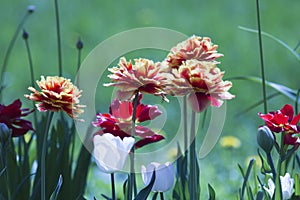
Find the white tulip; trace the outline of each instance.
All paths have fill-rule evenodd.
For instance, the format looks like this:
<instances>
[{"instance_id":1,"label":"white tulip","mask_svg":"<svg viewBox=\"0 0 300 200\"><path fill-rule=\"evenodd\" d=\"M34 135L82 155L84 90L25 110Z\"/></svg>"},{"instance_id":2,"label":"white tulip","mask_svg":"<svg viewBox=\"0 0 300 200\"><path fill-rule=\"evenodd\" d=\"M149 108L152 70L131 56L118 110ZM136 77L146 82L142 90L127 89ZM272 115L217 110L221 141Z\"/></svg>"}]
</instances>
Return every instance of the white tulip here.
<instances>
[{"instance_id":1,"label":"white tulip","mask_svg":"<svg viewBox=\"0 0 300 200\"><path fill-rule=\"evenodd\" d=\"M152 188L152 191L157 192L164 192L168 190L173 186L174 182L174 168L172 163L168 162L164 164L162 164L155 162L151 162L147 167L143 166L141 168L142 178L145 185L147 185L150 183L152 175L154 170L156 171L156 178L154 184Z\"/></svg>"},{"instance_id":2,"label":"white tulip","mask_svg":"<svg viewBox=\"0 0 300 200\"><path fill-rule=\"evenodd\" d=\"M294 179L290 177L290 174L288 173L286 173L284 177L282 176L280 176L281 187L282 191L282 198L283 200L287 200L290 199L293 193ZM264 188L269 194L272 198L273 197L275 189L275 185L271 178L269 179L268 180L268 184L269 188L265 187Z\"/></svg>"},{"instance_id":3,"label":"white tulip","mask_svg":"<svg viewBox=\"0 0 300 200\"><path fill-rule=\"evenodd\" d=\"M135 141L133 137L124 137L123 140L119 137L117 135L117 137L109 133L106 133L102 135L97 135L93 137L94 148L93 155L96 161L96 163L98 167L102 172L109 173L113 173L117 171L121 171L122 170L124 166L129 153L134 144Z\"/></svg>"}]
</instances>

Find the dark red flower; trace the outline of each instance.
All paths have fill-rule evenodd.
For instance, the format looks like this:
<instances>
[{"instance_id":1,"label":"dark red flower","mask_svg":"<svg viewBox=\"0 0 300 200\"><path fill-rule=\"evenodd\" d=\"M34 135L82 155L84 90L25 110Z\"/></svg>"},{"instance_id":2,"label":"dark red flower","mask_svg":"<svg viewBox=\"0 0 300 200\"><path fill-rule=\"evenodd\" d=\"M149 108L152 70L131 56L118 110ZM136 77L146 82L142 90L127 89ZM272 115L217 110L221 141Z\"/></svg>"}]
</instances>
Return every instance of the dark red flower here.
<instances>
[{"instance_id":1,"label":"dark red flower","mask_svg":"<svg viewBox=\"0 0 300 200\"><path fill-rule=\"evenodd\" d=\"M12 130L12 137L16 137L21 136L25 134L30 130L34 130L30 121L22 119L20 118L26 116L32 112L34 111L27 108L21 109L22 104L20 100L18 99L11 104L7 106L0 104L0 123L2 123L6 124L6 126Z\"/></svg>"},{"instance_id":2,"label":"dark red flower","mask_svg":"<svg viewBox=\"0 0 300 200\"><path fill-rule=\"evenodd\" d=\"M298 115L294 116L294 112L293 108L290 104L286 104L282 109L276 111L272 111L267 114L263 114L259 113L258 115L264 120L266 124L270 129L272 131L278 133L283 132L284 136L284 144L293 145L300 144L300 140L297 135L300 131L300 130L297 125L300 119L300 112Z\"/></svg>"},{"instance_id":3,"label":"dark red flower","mask_svg":"<svg viewBox=\"0 0 300 200\"><path fill-rule=\"evenodd\" d=\"M270 112L267 114L263 114L259 113L258 115L266 122L266 124L272 131L277 133L282 132L295 133L299 133L298 129L297 124L300 119L300 114L294 116L293 117L294 113L293 107L289 104L287 104L280 110Z\"/></svg>"},{"instance_id":4,"label":"dark red flower","mask_svg":"<svg viewBox=\"0 0 300 200\"><path fill-rule=\"evenodd\" d=\"M120 101L116 99L110 104L109 113L103 113L105 114L100 113L96 115L97 121L92 123L96 127L102 128L94 134L99 134L110 133L116 136L118 136L122 139L125 137L131 137L132 124L133 104L131 101ZM164 137L154 132L150 129L144 126L136 125L135 130L135 136L141 139L138 139L134 147L138 148L151 143L157 142L165 138ZM140 95L137 105L136 112L136 124L153 119L160 115L161 113L157 106L141 104L142 95Z\"/></svg>"}]
</instances>

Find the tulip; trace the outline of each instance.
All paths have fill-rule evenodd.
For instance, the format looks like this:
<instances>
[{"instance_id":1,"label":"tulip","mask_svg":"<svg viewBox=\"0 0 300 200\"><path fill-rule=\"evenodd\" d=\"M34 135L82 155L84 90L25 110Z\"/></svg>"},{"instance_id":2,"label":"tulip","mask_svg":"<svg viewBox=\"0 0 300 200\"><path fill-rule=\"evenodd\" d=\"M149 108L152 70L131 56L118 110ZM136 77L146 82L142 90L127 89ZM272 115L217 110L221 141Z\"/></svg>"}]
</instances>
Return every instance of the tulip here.
<instances>
[{"instance_id":1,"label":"tulip","mask_svg":"<svg viewBox=\"0 0 300 200\"><path fill-rule=\"evenodd\" d=\"M172 163L168 162L164 164L160 164L156 162L151 162L149 165L141 167L142 178L145 185L147 185L149 184L154 170L156 171L156 178L152 188L153 193L154 192L164 192L170 190L174 183L174 168Z\"/></svg>"},{"instance_id":2,"label":"tulip","mask_svg":"<svg viewBox=\"0 0 300 200\"><path fill-rule=\"evenodd\" d=\"M281 187L282 193L282 198L283 200L287 200L290 199L293 193L294 179L290 177L290 174L288 173L286 173L285 176L280 176ZM264 187L264 188L269 194L273 199L273 197L275 189L275 185L271 178L269 179L268 180L268 184L269 188Z\"/></svg>"},{"instance_id":3,"label":"tulip","mask_svg":"<svg viewBox=\"0 0 300 200\"><path fill-rule=\"evenodd\" d=\"M94 150L93 154L96 160L97 165L100 170L106 173L113 173L117 171L121 171L122 170L124 166L129 153L134 144L135 141L133 137L124 137L123 140L119 137L117 135L117 137L109 133L106 133L102 135L95 135L93 139L94 145Z\"/></svg>"}]
</instances>

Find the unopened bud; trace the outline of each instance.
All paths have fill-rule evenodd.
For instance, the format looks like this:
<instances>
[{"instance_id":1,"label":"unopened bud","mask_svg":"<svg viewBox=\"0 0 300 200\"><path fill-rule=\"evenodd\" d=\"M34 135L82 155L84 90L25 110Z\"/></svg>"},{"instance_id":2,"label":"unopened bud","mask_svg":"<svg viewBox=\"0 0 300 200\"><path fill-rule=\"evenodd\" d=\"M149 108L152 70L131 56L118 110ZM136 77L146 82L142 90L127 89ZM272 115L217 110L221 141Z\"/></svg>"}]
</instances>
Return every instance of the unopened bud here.
<instances>
[{"instance_id":1,"label":"unopened bud","mask_svg":"<svg viewBox=\"0 0 300 200\"><path fill-rule=\"evenodd\" d=\"M29 5L27 8L27 10L30 14L34 12L35 10L35 6L33 5Z\"/></svg>"},{"instance_id":2,"label":"unopened bud","mask_svg":"<svg viewBox=\"0 0 300 200\"><path fill-rule=\"evenodd\" d=\"M29 35L24 29L23 32L22 36L24 40L27 40L29 36Z\"/></svg>"},{"instance_id":3,"label":"unopened bud","mask_svg":"<svg viewBox=\"0 0 300 200\"><path fill-rule=\"evenodd\" d=\"M263 126L258 128L257 140L258 144L266 153L270 153L274 145L274 136L270 129L266 126Z\"/></svg>"},{"instance_id":4,"label":"unopened bud","mask_svg":"<svg viewBox=\"0 0 300 200\"><path fill-rule=\"evenodd\" d=\"M81 38L79 38L76 44L77 49L80 50L83 48L83 42L79 39Z\"/></svg>"},{"instance_id":5,"label":"unopened bud","mask_svg":"<svg viewBox=\"0 0 300 200\"><path fill-rule=\"evenodd\" d=\"M1 143L5 143L11 135L11 131L7 126L6 124L2 123L0 123L0 141Z\"/></svg>"}]
</instances>

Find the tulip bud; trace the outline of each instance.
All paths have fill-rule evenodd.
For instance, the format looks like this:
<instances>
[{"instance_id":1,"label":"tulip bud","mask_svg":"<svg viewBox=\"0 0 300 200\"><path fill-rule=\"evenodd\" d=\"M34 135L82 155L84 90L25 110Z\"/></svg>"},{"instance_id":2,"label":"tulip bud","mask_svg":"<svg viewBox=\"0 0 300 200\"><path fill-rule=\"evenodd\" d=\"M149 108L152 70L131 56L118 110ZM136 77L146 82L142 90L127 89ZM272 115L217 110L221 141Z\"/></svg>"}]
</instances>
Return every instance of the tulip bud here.
<instances>
[{"instance_id":1,"label":"tulip bud","mask_svg":"<svg viewBox=\"0 0 300 200\"><path fill-rule=\"evenodd\" d=\"M27 40L29 36L28 31L27 33L24 29L23 32L22 36L24 40Z\"/></svg>"},{"instance_id":2,"label":"tulip bud","mask_svg":"<svg viewBox=\"0 0 300 200\"><path fill-rule=\"evenodd\" d=\"M2 123L0 123L0 141L1 143L5 143L11 135L11 131L7 126L6 124Z\"/></svg>"},{"instance_id":3,"label":"tulip bud","mask_svg":"<svg viewBox=\"0 0 300 200\"><path fill-rule=\"evenodd\" d=\"M80 38L79 38L76 44L76 48L79 50L81 50L83 47L83 43Z\"/></svg>"},{"instance_id":4,"label":"tulip bud","mask_svg":"<svg viewBox=\"0 0 300 200\"><path fill-rule=\"evenodd\" d=\"M160 164L156 162L151 162L149 165L141 167L142 178L145 185L149 185L154 169L156 172L156 176L154 184L152 188L153 193L154 192L163 192L167 191L172 188L172 187L174 183L174 167L172 163L168 162L164 164Z\"/></svg>"},{"instance_id":5,"label":"tulip bud","mask_svg":"<svg viewBox=\"0 0 300 200\"><path fill-rule=\"evenodd\" d=\"M257 141L259 145L266 153L270 153L271 149L272 150L274 143L274 136L270 129L266 126L263 126L258 128Z\"/></svg>"},{"instance_id":6,"label":"tulip bud","mask_svg":"<svg viewBox=\"0 0 300 200\"><path fill-rule=\"evenodd\" d=\"M30 13L30 14L34 12L35 10L35 5L29 5L27 8L28 13Z\"/></svg>"}]
</instances>

